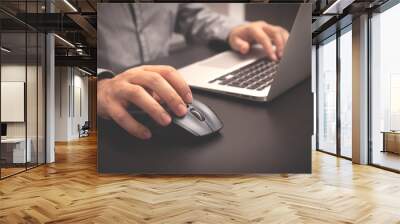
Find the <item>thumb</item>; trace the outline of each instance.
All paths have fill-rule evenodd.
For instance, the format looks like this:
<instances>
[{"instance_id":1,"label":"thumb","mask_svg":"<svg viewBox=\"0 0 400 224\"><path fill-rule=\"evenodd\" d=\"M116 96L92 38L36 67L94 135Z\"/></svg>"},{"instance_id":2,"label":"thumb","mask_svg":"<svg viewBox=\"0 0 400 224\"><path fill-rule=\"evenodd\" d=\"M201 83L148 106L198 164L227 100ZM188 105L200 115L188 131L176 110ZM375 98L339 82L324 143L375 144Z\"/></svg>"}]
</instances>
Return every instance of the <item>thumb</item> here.
<instances>
[{"instance_id":1,"label":"thumb","mask_svg":"<svg viewBox=\"0 0 400 224\"><path fill-rule=\"evenodd\" d=\"M250 46L248 42L244 40L239 37L233 37L231 43L231 47L235 50L243 54L245 54L249 51L250 47Z\"/></svg>"}]
</instances>

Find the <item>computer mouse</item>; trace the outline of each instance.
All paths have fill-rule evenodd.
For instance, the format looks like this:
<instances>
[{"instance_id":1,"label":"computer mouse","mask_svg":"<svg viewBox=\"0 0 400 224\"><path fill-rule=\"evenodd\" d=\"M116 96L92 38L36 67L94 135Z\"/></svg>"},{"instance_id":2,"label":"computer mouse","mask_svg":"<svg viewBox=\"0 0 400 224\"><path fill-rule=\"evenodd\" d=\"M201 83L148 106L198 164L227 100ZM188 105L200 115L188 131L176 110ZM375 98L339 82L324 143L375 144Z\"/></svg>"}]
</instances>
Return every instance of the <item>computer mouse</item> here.
<instances>
[{"instance_id":1,"label":"computer mouse","mask_svg":"<svg viewBox=\"0 0 400 224\"><path fill-rule=\"evenodd\" d=\"M179 117L165 107L168 112L172 118L171 124L165 127L162 126L157 123L148 115L144 112L136 108L132 108L128 110L131 115L140 122L147 127L152 131L153 135L165 137L166 136L176 135L180 136L180 135L184 136L188 134L192 136L207 136L212 135L219 132L223 127L223 123L215 112L209 107L203 103L194 99L192 103L187 105L187 113L184 117Z\"/></svg>"}]
</instances>

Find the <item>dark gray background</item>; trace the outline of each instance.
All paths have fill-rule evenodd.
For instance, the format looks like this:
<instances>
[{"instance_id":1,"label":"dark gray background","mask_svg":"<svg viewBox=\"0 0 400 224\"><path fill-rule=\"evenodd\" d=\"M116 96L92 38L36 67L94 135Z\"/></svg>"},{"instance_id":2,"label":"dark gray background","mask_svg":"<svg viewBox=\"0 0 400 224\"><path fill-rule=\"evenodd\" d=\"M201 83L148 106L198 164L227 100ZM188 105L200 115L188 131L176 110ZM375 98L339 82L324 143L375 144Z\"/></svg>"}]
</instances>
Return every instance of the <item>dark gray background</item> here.
<instances>
[{"instance_id":1,"label":"dark gray background","mask_svg":"<svg viewBox=\"0 0 400 224\"><path fill-rule=\"evenodd\" d=\"M311 80L308 79L271 102L265 103L252 102L225 96L198 91L194 91L194 97L210 106L219 115L225 126L218 135L206 138L200 138L182 139L181 135L166 141L160 141L156 139L145 141L139 140L131 136L113 122L99 118L98 123L98 171L104 173L135 173L180 174L225 174L248 173L311 173L311 139L313 124L313 100L311 92ZM210 46L190 46L173 54L169 57L160 59L149 64L168 64L178 68L198 60L206 58L225 48L214 45ZM284 7L292 12L297 5ZM255 14L262 12L259 6L254 9ZM281 15L286 13L281 10Z\"/></svg>"}]
</instances>

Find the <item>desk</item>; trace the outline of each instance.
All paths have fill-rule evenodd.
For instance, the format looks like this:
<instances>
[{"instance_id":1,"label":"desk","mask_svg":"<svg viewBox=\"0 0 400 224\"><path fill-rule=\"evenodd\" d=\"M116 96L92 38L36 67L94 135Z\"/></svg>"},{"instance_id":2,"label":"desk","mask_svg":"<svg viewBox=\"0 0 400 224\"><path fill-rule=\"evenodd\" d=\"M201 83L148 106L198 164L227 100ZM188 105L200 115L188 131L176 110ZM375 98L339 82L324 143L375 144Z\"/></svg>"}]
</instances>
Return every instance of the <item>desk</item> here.
<instances>
[{"instance_id":1,"label":"desk","mask_svg":"<svg viewBox=\"0 0 400 224\"><path fill-rule=\"evenodd\" d=\"M398 131L385 131L380 133L384 134L383 135L383 148L382 152L390 152L398 154L400 154L400 132Z\"/></svg>"},{"instance_id":2,"label":"desk","mask_svg":"<svg viewBox=\"0 0 400 224\"><path fill-rule=\"evenodd\" d=\"M18 164L28 162L32 161L31 160L31 140L29 137L27 140L28 144L25 144L25 138L7 138L5 139L1 139L2 150L1 155L3 160L4 158L5 162L5 163L10 164L10 163L14 164ZM27 145L27 147L24 146Z\"/></svg>"},{"instance_id":3,"label":"desk","mask_svg":"<svg viewBox=\"0 0 400 224\"><path fill-rule=\"evenodd\" d=\"M168 143L161 143L153 141L142 141L132 137L110 120L98 119L98 171L104 173L135 173L180 174L228 174L251 173L311 173L311 140L313 125L313 99L311 91L311 79L305 81L269 103L258 103L200 91L194 91L194 97L210 106L220 117L224 123L224 127L221 131L219 136L211 139L194 141L182 141L182 139L175 139ZM148 64L168 64L178 68L198 60L209 57L217 53L204 46L193 46L175 53L169 57L161 59Z\"/></svg>"}]
</instances>

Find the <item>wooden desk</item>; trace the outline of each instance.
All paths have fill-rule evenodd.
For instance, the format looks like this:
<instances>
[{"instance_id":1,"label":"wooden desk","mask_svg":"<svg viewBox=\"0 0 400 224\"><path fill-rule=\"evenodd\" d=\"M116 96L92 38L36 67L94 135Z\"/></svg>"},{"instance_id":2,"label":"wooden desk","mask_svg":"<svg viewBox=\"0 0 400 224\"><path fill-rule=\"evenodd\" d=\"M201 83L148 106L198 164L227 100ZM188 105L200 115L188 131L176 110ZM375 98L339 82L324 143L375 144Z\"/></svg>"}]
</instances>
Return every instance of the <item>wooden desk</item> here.
<instances>
[{"instance_id":1,"label":"wooden desk","mask_svg":"<svg viewBox=\"0 0 400 224\"><path fill-rule=\"evenodd\" d=\"M385 131L380 133L383 133L383 152L390 152L398 154L400 154L400 131Z\"/></svg>"},{"instance_id":2,"label":"wooden desk","mask_svg":"<svg viewBox=\"0 0 400 224\"><path fill-rule=\"evenodd\" d=\"M160 140L152 139L148 141L137 140L122 129L111 120L98 118L98 170L102 173L123 173L192 174L228 174L251 173L311 173L311 140L313 124L313 99L311 91L311 80L309 79L268 103L257 103L222 95L193 90L194 98L199 100L210 106L219 116L224 123L224 127L219 134L208 138L189 139L175 138ZM159 59L150 63L171 65L178 68L211 56L215 54L214 50L203 46L191 46L164 58Z\"/></svg>"},{"instance_id":3,"label":"wooden desk","mask_svg":"<svg viewBox=\"0 0 400 224\"><path fill-rule=\"evenodd\" d=\"M25 139L26 138L7 138L1 140L1 146L2 144L1 153L1 159L5 160L5 163L10 164L8 163L18 164L28 162L32 161L31 160L31 146L32 142L30 138L27 138L25 143ZM28 144L26 144L27 141Z\"/></svg>"}]
</instances>

